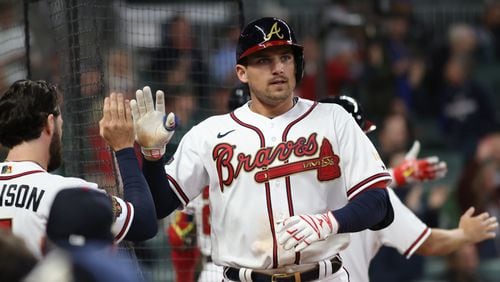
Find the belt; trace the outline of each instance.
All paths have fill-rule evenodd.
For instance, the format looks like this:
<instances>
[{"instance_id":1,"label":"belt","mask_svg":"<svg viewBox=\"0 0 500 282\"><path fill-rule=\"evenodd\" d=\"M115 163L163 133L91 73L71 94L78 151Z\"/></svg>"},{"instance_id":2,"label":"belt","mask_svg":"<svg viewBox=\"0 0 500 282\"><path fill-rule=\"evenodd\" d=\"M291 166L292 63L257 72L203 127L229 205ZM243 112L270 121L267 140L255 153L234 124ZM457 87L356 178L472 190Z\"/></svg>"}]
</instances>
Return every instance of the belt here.
<instances>
[{"instance_id":1,"label":"belt","mask_svg":"<svg viewBox=\"0 0 500 282\"><path fill-rule=\"evenodd\" d=\"M320 268L317 264L313 269L302 272L287 273L271 274L260 273L252 270L251 277L252 281L257 282L303 282L317 280L320 278ZM226 278L235 281L241 281L239 274L240 269L231 267L224 267L224 274ZM342 266L342 262L340 257L336 256L330 260L332 267L332 274L338 271Z\"/></svg>"}]
</instances>

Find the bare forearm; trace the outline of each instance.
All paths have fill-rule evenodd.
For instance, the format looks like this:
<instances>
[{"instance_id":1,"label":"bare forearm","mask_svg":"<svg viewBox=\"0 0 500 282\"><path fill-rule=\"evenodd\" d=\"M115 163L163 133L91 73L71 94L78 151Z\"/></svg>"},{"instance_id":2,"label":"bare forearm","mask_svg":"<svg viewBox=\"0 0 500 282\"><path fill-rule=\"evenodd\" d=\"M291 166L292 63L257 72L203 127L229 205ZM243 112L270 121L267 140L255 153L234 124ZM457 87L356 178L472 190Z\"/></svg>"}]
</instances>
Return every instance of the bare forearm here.
<instances>
[{"instance_id":1,"label":"bare forearm","mask_svg":"<svg viewBox=\"0 0 500 282\"><path fill-rule=\"evenodd\" d=\"M416 253L427 256L437 256L446 255L458 249L468 242L468 241L462 230L458 228L450 230L441 229L437 228L433 228L431 234L423 244L417 249Z\"/></svg>"}]
</instances>

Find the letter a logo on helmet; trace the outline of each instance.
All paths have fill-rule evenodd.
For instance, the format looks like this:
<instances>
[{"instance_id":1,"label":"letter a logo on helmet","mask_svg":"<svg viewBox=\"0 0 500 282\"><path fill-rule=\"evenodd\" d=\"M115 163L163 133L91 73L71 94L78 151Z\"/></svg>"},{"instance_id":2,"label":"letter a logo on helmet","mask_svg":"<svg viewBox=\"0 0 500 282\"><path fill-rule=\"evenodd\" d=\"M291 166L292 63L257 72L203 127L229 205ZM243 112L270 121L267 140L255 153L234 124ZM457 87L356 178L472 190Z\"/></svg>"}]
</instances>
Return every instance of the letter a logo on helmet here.
<instances>
[{"instance_id":1,"label":"letter a logo on helmet","mask_svg":"<svg viewBox=\"0 0 500 282\"><path fill-rule=\"evenodd\" d=\"M264 49L276 46L285 46L287 45L292 47L296 65L296 82L299 83L303 76L304 65L303 50L303 46L297 43L294 32L290 26L282 19L271 17L265 17L251 22L245 26L240 35L238 42L236 53L236 60L238 64L245 64L244 59L248 56Z\"/></svg>"},{"instance_id":2,"label":"letter a logo on helmet","mask_svg":"<svg viewBox=\"0 0 500 282\"><path fill-rule=\"evenodd\" d=\"M278 26L278 22L275 22L271 29L271 30L264 38L265 42L266 41L270 40L273 35L275 34L279 39L283 39L284 35L282 34L280 34L281 29Z\"/></svg>"}]
</instances>

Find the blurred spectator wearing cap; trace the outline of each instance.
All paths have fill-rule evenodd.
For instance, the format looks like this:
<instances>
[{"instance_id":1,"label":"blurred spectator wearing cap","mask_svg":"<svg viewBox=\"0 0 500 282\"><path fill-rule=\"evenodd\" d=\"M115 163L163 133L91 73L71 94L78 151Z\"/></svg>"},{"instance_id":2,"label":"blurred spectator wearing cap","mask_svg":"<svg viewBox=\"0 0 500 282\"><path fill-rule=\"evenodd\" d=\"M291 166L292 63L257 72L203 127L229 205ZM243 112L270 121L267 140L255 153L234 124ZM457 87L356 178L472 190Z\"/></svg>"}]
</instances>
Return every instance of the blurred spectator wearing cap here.
<instances>
[{"instance_id":1,"label":"blurred spectator wearing cap","mask_svg":"<svg viewBox=\"0 0 500 282\"><path fill-rule=\"evenodd\" d=\"M49 253L25 280L28 281L118 281L140 281L138 273L134 273L135 266L131 262L119 257L113 244L113 235L111 229L113 221L112 201L108 195L98 190L77 188L69 188L61 191L57 194L51 207L47 225L47 236L44 250Z\"/></svg>"}]
</instances>

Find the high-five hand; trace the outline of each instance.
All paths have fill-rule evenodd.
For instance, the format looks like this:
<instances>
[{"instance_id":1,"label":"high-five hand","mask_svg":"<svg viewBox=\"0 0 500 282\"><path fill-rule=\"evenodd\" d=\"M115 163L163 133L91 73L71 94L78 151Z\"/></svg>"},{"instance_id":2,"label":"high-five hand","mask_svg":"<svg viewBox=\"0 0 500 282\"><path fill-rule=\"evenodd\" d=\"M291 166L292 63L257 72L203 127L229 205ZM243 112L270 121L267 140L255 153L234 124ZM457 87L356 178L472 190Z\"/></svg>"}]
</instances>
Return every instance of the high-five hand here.
<instances>
[{"instance_id":1,"label":"high-five hand","mask_svg":"<svg viewBox=\"0 0 500 282\"><path fill-rule=\"evenodd\" d=\"M132 110L132 112L136 134L136 140L141 147L141 150L146 159L151 160L158 160L164 155L166 145L172 137L177 124L175 116L171 111L166 117L165 112L164 93L160 89L156 93L156 107L154 107L151 90L147 85L141 90L136 90L136 99L134 99L130 102Z\"/></svg>"},{"instance_id":2,"label":"high-five hand","mask_svg":"<svg viewBox=\"0 0 500 282\"><path fill-rule=\"evenodd\" d=\"M100 130L100 134L106 141L111 148L115 151L134 146L134 131L131 113L130 103L128 100L124 100L123 94L119 93L111 93L110 96L105 98L103 108L103 116L99 123Z\"/></svg>"}]
</instances>

